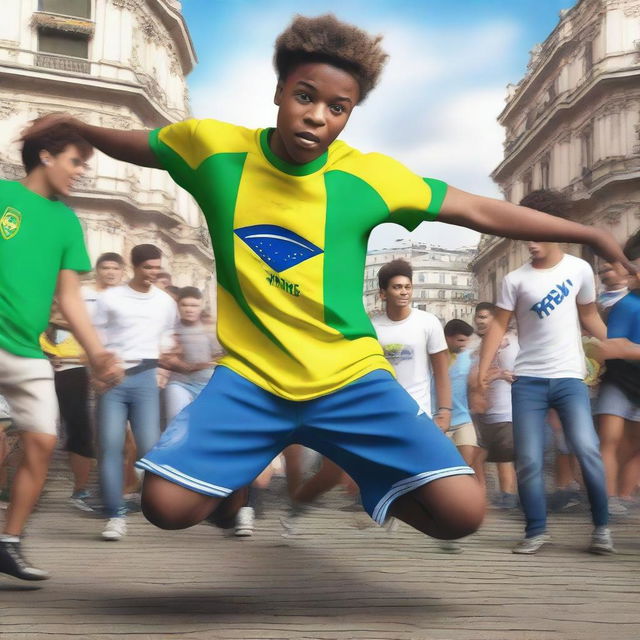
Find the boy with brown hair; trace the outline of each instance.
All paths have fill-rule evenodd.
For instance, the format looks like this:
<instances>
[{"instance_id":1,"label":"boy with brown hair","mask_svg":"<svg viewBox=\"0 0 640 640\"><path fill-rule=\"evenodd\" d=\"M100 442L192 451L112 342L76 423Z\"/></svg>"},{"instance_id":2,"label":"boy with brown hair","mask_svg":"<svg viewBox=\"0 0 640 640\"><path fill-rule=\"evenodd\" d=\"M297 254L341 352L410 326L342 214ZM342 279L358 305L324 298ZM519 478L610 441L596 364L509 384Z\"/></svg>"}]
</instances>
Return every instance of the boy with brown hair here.
<instances>
[{"instance_id":1,"label":"boy with brown hair","mask_svg":"<svg viewBox=\"0 0 640 640\"><path fill-rule=\"evenodd\" d=\"M448 539L468 535L478 528L485 513L482 489L450 441L425 415L416 416L415 403L394 379L362 304L363 272L369 231L382 222L396 222L412 230L422 221L435 219L498 235L584 242L614 261L623 257L613 239L607 233L502 202L465 193L434 179L423 179L384 154L363 154L337 139L355 110L378 81L386 57L377 38L327 15L314 18L297 17L276 42L275 64L278 77L273 101L278 106L277 127L253 130L212 120L189 120L152 131L118 131L88 125L66 115L54 115L29 132L67 122L100 150L120 160L168 170L176 181L195 196L207 220L215 249L218 280L218 336L227 353L201 395L170 425L156 447L138 464L146 470L142 504L146 516L160 527L175 529L194 525L218 507L220 516L231 516L244 502L232 498L219 510L221 501L249 482L285 447L294 442L314 448L344 468L359 484L365 508L379 524L392 514L428 535Z\"/></svg>"}]
</instances>

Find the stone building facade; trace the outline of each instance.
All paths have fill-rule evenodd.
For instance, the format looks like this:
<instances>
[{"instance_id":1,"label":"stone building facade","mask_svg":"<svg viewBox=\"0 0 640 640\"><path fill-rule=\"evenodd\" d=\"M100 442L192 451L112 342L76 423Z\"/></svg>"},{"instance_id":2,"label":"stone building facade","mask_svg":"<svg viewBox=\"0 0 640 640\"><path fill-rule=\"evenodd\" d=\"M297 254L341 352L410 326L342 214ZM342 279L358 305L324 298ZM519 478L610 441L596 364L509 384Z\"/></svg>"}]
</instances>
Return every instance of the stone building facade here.
<instances>
[{"instance_id":1,"label":"stone building facade","mask_svg":"<svg viewBox=\"0 0 640 640\"><path fill-rule=\"evenodd\" d=\"M640 226L640 34L640 0L579 0L572 8L561 12L558 25L544 42L533 49L526 74L518 84L509 86L506 106L498 118L506 133L504 159L492 174L507 200L516 203L530 191L543 188L561 191L574 201L575 218L586 224L608 228L621 243ZM478 256L471 267L477 276L480 298L493 300L504 275L524 263L528 256L524 243L484 235L480 241ZM580 247L568 247L568 251L594 262L589 252Z\"/></svg>"},{"instance_id":2,"label":"stone building facade","mask_svg":"<svg viewBox=\"0 0 640 640\"><path fill-rule=\"evenodd\" d=\"M149 129L190 117L189 96L185 79L197 60L178 0L3 0L0 24L0 178L17 179L23 175L16 138L27 121L53 111L66 111L92 124L123 129ZM151 242L162 248L164 266L178 286L195 285L204 290L208 305L213 311L215 292L211 285L213 258L209 238L198 207L187 193L175 185L166 172L127 165L97 152L90 162L90 169L68 202L81 219L92 261L103 251L115 251L127 258L132 245Z\"/></svg>"},{"instance_id":3,"label":"stone building facade","mask_svg":"<svg viewBox=\"0 0 640 640\"><path fill-rule=\"evenodd\" d=\"M382 312L384 308L379 293L377 274L382 265L395 259L404 259L411 263L413 270L413 284L414 288L413 307L434 313L443 323L455 317L471 323L477 298L476 293L475 278L468 265L476 255L476 248L464 248L453 250L422 244L414 244L409 240L397 241L395 248L369 251L366 258L364 301L367 312L372 315Z\"/></svg>"}]
</instances>

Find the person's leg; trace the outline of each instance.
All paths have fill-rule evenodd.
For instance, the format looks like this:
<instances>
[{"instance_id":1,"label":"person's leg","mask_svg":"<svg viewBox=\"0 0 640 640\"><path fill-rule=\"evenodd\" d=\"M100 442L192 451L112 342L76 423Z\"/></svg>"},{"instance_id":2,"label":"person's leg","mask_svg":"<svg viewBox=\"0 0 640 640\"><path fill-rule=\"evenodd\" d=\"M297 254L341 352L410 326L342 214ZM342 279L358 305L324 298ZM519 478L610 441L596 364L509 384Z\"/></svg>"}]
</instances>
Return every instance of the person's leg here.
<instances>
[{"instance_id":1,"label":"person's leg","mask_svg":"<svg viewBox=\"0 0 640 640\"><path fill-rule=\"evenodd\" d=\"M208 384L195 400L171 422L154 448L137 462L137 467L145 470L142 495L142 511L149 521L163 529L182 529L199 523L212 513L214 522L220 526L232 526L238 510L246 504L246 487L289 442L296 423L297 405L267 392L223 366L219 366Z\"/></svg>"},{"instance_id":2,"label":"person's leg","mask_svg":"<svg viewBox=\"0 0 640 640\"><path fill-rule=\"evenodd\" d=\"M600 442L600 447L601 455L605 470L607 489L608 496L619 496L618 478L619 474L618 456L620 447L624 433L624 418L616 415L604 414L598 415L598 434Z\"/></svg>"},{"instance_id":3,"label":"person's leg","mask_svg":"<svg viewBox=\"0 0 640 640\"><path fill-rule=\"evenodd\" d=\"M516 474L513 462L498 462L496 464L500 489L503 493L516 495L517 487Z\"/></svg>"},{"instance_id":4,"label":"person's leg","mask_svg":"<svg viewBox=\"0 0 640 640\"><path fill-rule=\"evenodd\" d=\"M54 450L57 439L55 435L29 432L24 431L21 435L21 441L23 452L22 459L16 471L13 481L10 504L7 510L4 533L13 536L20 536L27 521L40 495L47 476L49 461Z\"/></svg>"},{"instance_id":5,"label":"person's leg","mask_svg":"<svg viewBox=\"0 0 640 640\"><path fill-rule=\"evenodd\" d=\"M128 407L127 403L128 393L128 380L125 376L124 381L116 387L97 397L98 465L104 513L107 518L114 518L122 515L123 475L123 453Z\"/></svg>"},{"instance_id":6,"label":"person's leg","mask_svg":"<svg viewBox=\"0 0 640 640\"><path fill-rule=\"evenodd\" d=\"M475 467L478 450L478 447L473 446L469 445L462 445L457 448L461 455L467 464L475 470Z\"/></svg>"},{"instance_id":7,"label":"person's leg","mask_svg":"<svg viewBox=\"0 0 640 640\"><path fill-rule=\"evenodd\" d=\"M135 463L138 457L136 442L130 424L127 422L125 429L125 437L123 459L123 494L132 494L140 491L140 480L136 472Z\"/></svg>"},{"instance_id":8,"label":"person's leg","mask_svg":"<svg viewBox=\"0 0 640 640\"><path fill-rule=\"evenodd\" d=\"M640 484L640 421L625 421L625 428L626 436L625 441L629 446L629 456L620 473L620 497L626 500L631 500L637 492Z\"/></svg>"},{"instance_id":9,"label":"person's leg","mask_svg":"<svg viewBox=\"0 0 640 640\"><path fill-rule=\"evenodd\" d=\"M129 415L132 432L136 443L137 457L141 458L155 445L160 436L160 403L159 388L156 381L156 369L151 369L131 376L130 383L130 406Z\"/></svg>"},{"instance_id":10,"label":"person's leg","mask_svg":"<svg viewBox=\"0 0 640 640\"><path fill-rule=\"evenodd\" d=\"M66 431L66 449L69 454L69 463L74 479L74 486L73 493L77 494L86 491L95 456L94 445L94 435L89 412L89 382L86 367L79 367L55 373L56 394L59 402L61 418L64 422Z\"/></svg>"},{"instance_id":11,"label":"person's leg","mask_svg":"<svg viewBox=\"0 0 640 640\"><path fill-rule=\"evenodd\" d=\"M298 444L292 444L284 449L283 454L285 462L285 469L288 494L291 499L304 483L304 447Z\"/></svg>"},{"instance_id":12,"label":"person's leg","mask_svg":"<svg viewBox=\"0 0 640 640\"><path fill-rule=\"evenodd\" d=\"M177 383L169 383L164 391L164 395L166 411L167 423L170 423L178 414L178 413L194 400L194 395L185 387Z\"/></svg>"},{"instance_id":13,"label":"person's leg","mask_svg":"<svg viewBox=\"0 0 640 640\"><path fill-rule=\"evenodd\" d=\"M453 444L424 413L418 415L416 402L387 372L376 371L333 393L305 403L302 420L305 425L295 436L298 441L320 452L346 471L359 484L364 508L380 526L391 516L401 519L422 532L447 540L471 534L480 526L484 513L484 497L482 487L473 476L473 471L464 461Z\"/></svg>"},{"instance_id":14,"label":"person's leg","mask_svg":"<svg viewBox=\"0 0 640 640\"><path fill-rule=\"evenodd\" d=\"M557 379L552 381L551 390L551 400L559 415L569 445L578 460L591 506L592 518L595 527L605 527L608 522L608 503L604 467L600 453L598 440L593 423L587 386L579 379Z\"/></svg>"},{"instance_id":15,"label":"person's leg","mask_svg":"<svg viewBox=\"0 0 640 640\"><path fill-rule=\"evenodd\" d=\"M526 519L525 536L530 539L546 532L546 504L543 472L545 421L549 406L549 380L540 378L520 377L512 384L512 400L514 447L516 462L516 472L520 502Z\"/></svg>"},{"instance_id":16,"label":"person's leg","mask_svg":"<svg viewBox=\"0 0 640 640\"><path fill-rule=\"evenodd\" d=\"M295 492L292 498L295 502L304 503L309 503L314 501L321 495L331 490L340 484L344 471L327 457L323 457L320 469Z\"/></svg>"}]
</instances>

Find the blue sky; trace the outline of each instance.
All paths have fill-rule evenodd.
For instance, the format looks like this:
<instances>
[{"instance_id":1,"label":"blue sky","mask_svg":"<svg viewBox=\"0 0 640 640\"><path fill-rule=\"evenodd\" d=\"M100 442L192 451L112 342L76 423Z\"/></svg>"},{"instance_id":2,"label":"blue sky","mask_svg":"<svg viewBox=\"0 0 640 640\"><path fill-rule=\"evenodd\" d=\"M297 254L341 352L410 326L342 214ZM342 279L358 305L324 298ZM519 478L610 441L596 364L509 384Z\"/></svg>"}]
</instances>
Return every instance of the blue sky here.
<instances>
[{"instance_id":1,"label":"blue sky","mask_svg":"<svg viewBox=\"0 0 640 640\"><path fill-rule=\"evenodd\" d=\"M393 156L421 175L439 178L461 189L495 197L500 194L488 175L502 158L503 132L496 119L503 107L507 84L522 78L533 45L544 40L557 24L559 11L571 7L574 0L318 0L311 10L301 9L301 3L288 0L183 0L183 10L200 62L188 78L195 117L213 117L251 127L271 126L275 121L275 108L272 103L275 78L271 65L274 40L297 11L314 16L328 11L373 33L381 33L390 59L378 88L357 108L341 138L363 151L379 151ZM453 248L478 241L476 233L433 223L424 223L412 234L415 239ZM372 233L370 248L390 246L395 239L409 237L408 233L396 225L383 225Z\"/></svg>"}]
</instances>

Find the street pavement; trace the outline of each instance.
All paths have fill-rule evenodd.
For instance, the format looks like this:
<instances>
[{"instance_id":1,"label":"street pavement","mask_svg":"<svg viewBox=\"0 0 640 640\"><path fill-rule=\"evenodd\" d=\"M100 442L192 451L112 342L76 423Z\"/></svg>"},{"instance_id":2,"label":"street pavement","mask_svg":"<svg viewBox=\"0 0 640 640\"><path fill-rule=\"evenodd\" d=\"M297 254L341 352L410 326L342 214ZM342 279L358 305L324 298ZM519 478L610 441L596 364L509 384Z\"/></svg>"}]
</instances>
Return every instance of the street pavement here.
<instances>
[{"instance_id":1,"label":"street pavement","mask_svg":"<svg viewBox=\"0 0 640 640\"><path fill-rule=\"evenodd\" d=\"M0 579L0 639L9 640L88 638L95 640L118 639L255 640L379 640L637 640L640 636L640 512L612 526L619 554L605 558L584 553L590 531L587 512L579 510L552 516L549 523L554 542L535 556L514 556L509 550L521 535L520 517L491 510L481 531L463 542L462 554L443 554L437 543L403 525L393 534L374 525L365 514L350 510L351 499L339 490L328 495L319 507L303 518L298 537L283 539L279 519L284 514L283 481L277 478L265 501L266 512L252 538L234 538L207 524L176 532L161 531L148 524L138 512L129 518L129 535L120 542L101 541L102 520L86 516L67 504L71 480L58 458L37 513L33 516L24 545L27 556L54 576L37 588Z\"/></svg>"}]
</instances>

